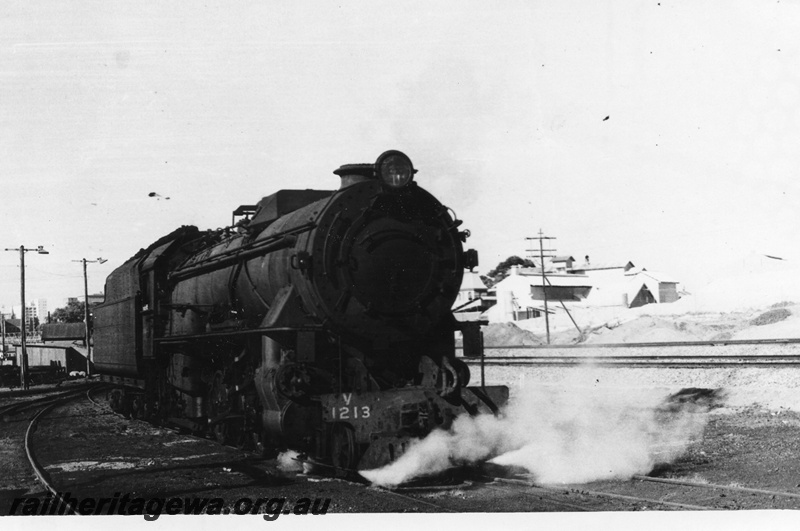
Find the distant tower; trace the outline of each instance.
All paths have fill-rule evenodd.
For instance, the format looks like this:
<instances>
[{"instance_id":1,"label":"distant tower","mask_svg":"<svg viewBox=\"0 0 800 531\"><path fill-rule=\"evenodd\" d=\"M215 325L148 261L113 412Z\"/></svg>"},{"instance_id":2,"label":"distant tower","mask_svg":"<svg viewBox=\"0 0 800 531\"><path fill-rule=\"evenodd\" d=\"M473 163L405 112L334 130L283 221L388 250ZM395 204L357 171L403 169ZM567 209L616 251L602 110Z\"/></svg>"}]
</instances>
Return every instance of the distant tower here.
<instances>
[{"instance_id":1,"label":"distant tower","mask_svg":"<svg viewBox=\"0 0 800 531\"><path fill-rule=\"evenodd\" d=\"M41 298L37 300L37 307L38 315L41 322L47 315L48 313L47 303L47 299Z\"/></svg>"}]
</instances>

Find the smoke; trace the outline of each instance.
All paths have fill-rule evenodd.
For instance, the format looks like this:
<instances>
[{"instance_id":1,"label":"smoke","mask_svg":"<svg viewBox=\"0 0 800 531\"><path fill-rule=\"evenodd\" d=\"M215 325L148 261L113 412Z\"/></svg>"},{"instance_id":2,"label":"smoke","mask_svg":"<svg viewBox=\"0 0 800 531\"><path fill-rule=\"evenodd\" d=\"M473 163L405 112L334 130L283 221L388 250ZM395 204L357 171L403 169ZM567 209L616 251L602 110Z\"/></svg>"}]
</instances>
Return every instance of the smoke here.
<instances>
[{"instance_id":1,"label":"smoke","mask_svg":"<svg viewBox=\"0 0 800 531\"><path fill-rule=\"evenodd\" d=\"M450 430L436 430L424 439L417 441L396 461L380 469L359 472L371 483L386 486L396 486L417 477L435 474L455 465L489 461L495 464L522 467L528 470L539 484L581 483L604 479L628 478L637 473L647 473L657 464L671 462L685 452L688 445L701 435L706 424L708 404L702 405L689 401L678 401L652 390L618 389L596 386L521 389L518 395L497 417L486 414L473 417L462 415L455 420Z\"/></svg>"}]
</instances>

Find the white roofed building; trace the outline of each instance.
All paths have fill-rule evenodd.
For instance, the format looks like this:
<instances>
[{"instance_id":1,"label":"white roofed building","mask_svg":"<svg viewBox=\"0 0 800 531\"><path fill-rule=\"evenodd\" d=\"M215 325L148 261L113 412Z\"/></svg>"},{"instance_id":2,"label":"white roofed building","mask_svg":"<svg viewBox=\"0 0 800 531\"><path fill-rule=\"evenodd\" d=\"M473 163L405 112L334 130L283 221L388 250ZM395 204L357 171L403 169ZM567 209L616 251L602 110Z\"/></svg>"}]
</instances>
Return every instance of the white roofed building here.
<instances>
[{"instance_id":1,"label":"white roofed building","mask_svg":"<svg viewBox=\"0 0 800 531\"><path fill-rule=\"evenodd\" d=\"M489 321L495 320L500 321L517 320L538 317L544 312L545 293L549 301L583 301L592 289L587 276L550 271L546 271L544 280L541 268L525 268L513 265L509 272L509 276L496 284L493 289L496 293L497 305L488 310Z\"/></svg>"},{"instance_id":2,"label":"white roofed building","mask_svg":"<svg viewBox=\"0 0 800 531\"><path fill-rule=\"evenodd\" d=\"M567 268L574 258L568 256L556 258L546 264L544 280L541 268L527 268L512 266L507 277L491 288L496 294L497 304L485 313L490 322L501 322L538 317L544 312L544 301L546 293L549 313L563 311L563 305L577 305L585 307L636 307L652 303L672 303L680 298L677 289L678 281L667 275L638 268L631 262L590 263L587 255L585 263Z\"/></svg>"},{"instance_id":3,"label":"white roofed building","mask_svg":"<svg viewBox=\"0 0 800 531\"><path fill-rule=\"evenodd\" d=\"M649 302L662 303L669 303L677 301L679 298L677 287L678 281L671 277L665 274L646 270L642 268L637 270L629 270L626 274L629 278L629 307L635 307L643 305L637 303L636 298L639 293L645 290L651 294L653 299ZM637 290L635 294L633 290Z\"/></svg>"}]
</instances>

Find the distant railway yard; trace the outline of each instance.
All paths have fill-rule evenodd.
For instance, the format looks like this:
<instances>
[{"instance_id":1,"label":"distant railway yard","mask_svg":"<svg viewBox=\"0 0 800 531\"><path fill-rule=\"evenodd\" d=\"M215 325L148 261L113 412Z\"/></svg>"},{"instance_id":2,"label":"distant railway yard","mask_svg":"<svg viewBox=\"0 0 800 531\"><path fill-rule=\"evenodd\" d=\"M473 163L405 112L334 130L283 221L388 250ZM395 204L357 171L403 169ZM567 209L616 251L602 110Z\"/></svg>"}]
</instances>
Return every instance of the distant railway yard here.
<instances>
[{"instance_id":1,"label":"distant railway yard","mask_svg":"<svg viewBox=\"0 0 800 531\"><path fill-rule=\"evenodd\" d=\"M800 479L795 470L800 448L800 414L793 400L797 388L800 345L782 342L754 342L729 345L594 346L586 349L563 348L487 349L486 360L468 359L473 385L480 384L481 373L487 384L505 383L511 388L512 402L531 387L551 395L580 396L587 387L614 389L616 393L648 388L673 392L682 406L692 402L705 419L703 429L693 435L679 454L636 474L585 481L550 482L515 463L452 463L452 467L432 477L418 477L400 485L378 487L358 477L305 468L297 460L268 458L164 426L157 426L111 412L107 386L76 380L56 386L35 386L28 391L0 390L0 459L6 472L0 479L0 514L66 514L81 511L80 500L93 499L83 512L97 511L96 500L107 499L105 511L117 514L167 513L167 507L150 500L191 499L194 505L172 506L173 511L231 514L256 513L272 518L285 514L367 512L490 512L681 511L800 508ZM48 500L48 506L32 506L31 499Z\"/></svg>"}]
</instances>

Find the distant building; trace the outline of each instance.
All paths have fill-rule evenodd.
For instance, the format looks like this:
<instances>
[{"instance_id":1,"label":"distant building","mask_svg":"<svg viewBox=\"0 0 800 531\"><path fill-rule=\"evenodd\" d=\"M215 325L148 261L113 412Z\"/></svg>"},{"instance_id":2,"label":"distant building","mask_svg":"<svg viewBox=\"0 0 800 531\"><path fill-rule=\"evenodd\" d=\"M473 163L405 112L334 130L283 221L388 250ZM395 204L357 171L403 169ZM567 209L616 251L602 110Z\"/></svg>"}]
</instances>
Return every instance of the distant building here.
<instances>
[{"instance_id":1,"label":"distant building","mask_svg":"<svg viewBox=\"0 0 800 531\"><path fill-rule=\"evenodd\" d=\"M585 275L589 278L592 289L590 294L587 298L587 305L596 306L629 306L630 301L635 297L637 293L631 294L629 283L630 278L626 276L627 272L635 268L634 264L630 261L622 262L604 262L590 263L587 259L583 264L573 267L572 273ZM637 286L637 292L641 285Z\"/></svg>"},{"instance_id":2,"label":"distant building","mask_svg":"<svg viewBox=\"0 0 800 531\"><path fill-rule=\"evenodd\" d=\"M19 334L21 331L21 319L5 319L5 330L6 334Z\"/></svg>"},{"instance_id":3,"label":"distant building","mask_svg":"<svg viewBox=\"0 0 800 531\"><path fill-rule=\"evenodd\" d=\"M488 292L488 288L481 279L478 273L472 272L465 272L457 299L456 298L455 306L477 299Z\"/></svg>"},{"instance_id":4,"label":"distant building","mask_svg":"<svg viewBox=\"0 0 800 531\"><path fill-rule=\"evenodd\" d=\"M554 270L559 271L565 272L572 269L575 259L571 256L555 256L551 261L552 266Z\"/></svg>"},{"instance_id":5,"label":"distant building","mask_svg":"<svg viewBox=\"0 0 800 531\"><path fill-rule=\"evenodd\" d=\"M551 301L547 312L561 311L561 304L579 304L583 306L610 306L635 307L653 303L668 303L677 301L680 297L677 289L678 281L664 274L648 271L643 268L638 268L630 261L621 262L591 263L588 255L582 264L576 265L573 256L558 256L546 263L543 280L541 268L523 268L519 266L512 266L507 277L496 284L489 293L495 292L497 304L485 314L492 323L540 317L544 311L544 299Z\"/></svg>"},{"instance_id":6,"label":"distant building","mask_svg":"<svg viewBox=\"0 0 800 531\"><path fill-rule=\"evenodd\" d=\"M494 301L488 299L488 289L477 273L465 271L459 293L453 305L453 311L456 315L457 319L466 321L479 319L482 313L494 304Z\"/></svg>"},{"instance_id":7,"label":"distant building","mask_svg":"<svg viewBox=\"0 0 800 531\"><path fill-rule=\"evenodd\" d=\"M26 331L34 331L38 320L38 311L36 306L32 302L31 306L25 307L25 315Z\"/></svg>"},{"instance_id":8,"label":"distant building","mask_svg":"<svg viewBox=\"0 0 800 531\"><path fill-rule=\"evenodd\" d=\"M630 283L633 287L640 286L639 292L648 292L652 299L650 302L659 303L669 303L677 301L680 297L677 290L678 281L665 274L642 269L637 271L630 270L625 274L631 278ZM629 307L636 307L642 305L637 303L636 296L629 302Z\"/></svg>"},{"instance_id":9,"label":"distant building","mask_svg":"<svg viewBox=\"0 0 800 531\"><path fill-rule=\"evenodd\" d=\"M497 299L497 307L490 310L490 320L503 320L498 317L503 314L505 320L522 320L541 316L544 311L544 304L545 296L550 301L582 301L588 296L592 287L587 276L561 272L546 271L544 280L541 268L525 268L518 266L512 266L507 277L493 286Z\"/></svg>"}]
</instances>

